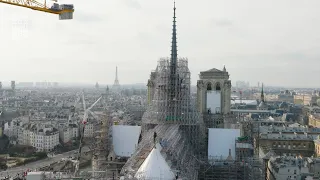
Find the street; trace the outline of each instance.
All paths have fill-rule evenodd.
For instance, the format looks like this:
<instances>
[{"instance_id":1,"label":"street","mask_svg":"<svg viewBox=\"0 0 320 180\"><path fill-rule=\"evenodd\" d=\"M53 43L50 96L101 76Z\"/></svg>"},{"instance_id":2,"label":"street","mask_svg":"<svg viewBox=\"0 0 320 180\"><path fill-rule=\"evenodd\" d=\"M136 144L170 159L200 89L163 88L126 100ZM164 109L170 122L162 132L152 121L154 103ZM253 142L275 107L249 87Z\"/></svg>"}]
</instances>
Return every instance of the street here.
<instances>
[{"instance_id":1,"label":"street","mask_svg":"<svg viewBox=\"0 0 320 180\"><path fill-rule=\"evenodd\" d=\"M32 170L39 169L39 168L47 166L55 162L57 162L61 160L62 158L66 158L70 156L73 156L79 150L75 150L64 153L56 155L56 156L33 162L26 164L27 165L11 168L9 168L5 171L0 171L0 178L8 177L8 176L12 177L18 175L16 174L21 174L29 169ZM82 148L82 152L86 152L90 151L88 147L86 146L85 146Z\"/></svg>"}]
</instances>

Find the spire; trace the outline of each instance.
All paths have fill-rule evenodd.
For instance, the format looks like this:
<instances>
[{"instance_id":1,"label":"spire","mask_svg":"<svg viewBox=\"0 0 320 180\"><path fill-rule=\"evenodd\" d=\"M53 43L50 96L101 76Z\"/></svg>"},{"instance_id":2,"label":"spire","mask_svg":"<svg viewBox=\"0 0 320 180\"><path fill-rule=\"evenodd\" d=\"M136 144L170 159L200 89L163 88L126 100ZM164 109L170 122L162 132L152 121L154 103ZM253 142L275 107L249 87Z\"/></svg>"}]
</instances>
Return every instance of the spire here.
<instances>
[{"instance_id":1,"label":"spire","mask_svg":"<svg viewBox=\"0 0 320 180\"><path fill-rule=\"evenodd\" d=\"M116 68L116 75L115 78L117 82L118 80L118 76L117 65Z\"/></svg>"},{"instance_id":2,"label":"spire","mask_svg":"<svg viewBox=\"0 0 320 180\"><path fill-rule=\"evenodd\" d=\"M118 78L118 74L117 65L116 67L116 71L114 85L112 86L117 87L120 85L119 82Z\"/></svg>"},{"instance_id":3,"label":"spire","mask_svg":"<svg viewBox=\"0 0 320 180\"><path fill-rule=\"evenodd\" d=\"M233 159L231 153L231 149L229 149L229 154L227 158L228 161L232 161Z\"/></svg>"},{"instance_id":4,"label":"spire","mask_svg":"<svg viewBox=\"0 0 320 180\"><path fill-rule=\"evenodd\" d=\"M174 66L174 72L173 72L175 75L175 69L177 65L177 39L176 34L177 36L176 29L176 13L175 0L174 2L174 6L173 10L174 10L173 22L172 37L171 52L171 56L170 63L173 68Z\"/></svg>"},{"instance_id":5,"label":"spire","mask_svg":"<svg viewBox=\"0 0 320 180\"><path fill-rule=\"evenodd\" d=\"M173 22L172 37L171 48L170 67L170 77L168 87L169 87L167 95L169 96L168 99L174 102L168 104L171 104L168 106L169 112L174 111L175 102L174 100L177 98L177 89L179 89L177 86L178 79L177 68L177 60L178 62L177 55L177 46L176 27L176 13L175 0L174 2L174 6L173 10L174 10Z\"/></svg>"},{"instance_id":6,"label":"spire","mask_svg":"<svg viewBox=\"0 0 320 180\"><path fill-rule=\"evenodd\" d=\"M224 64L223 71L226 72L226 69Z\"/></svg>"},{"instance_id":7,"label":"spire","mask_svg":"<svg viewBox=\"0 0 320 180\"><path fill-rule=\"evenodd\" d=\"M263 83L262 83L261 96L261 101L264 102L264 94L263 87Z\"/></svg>"}]
</instances>

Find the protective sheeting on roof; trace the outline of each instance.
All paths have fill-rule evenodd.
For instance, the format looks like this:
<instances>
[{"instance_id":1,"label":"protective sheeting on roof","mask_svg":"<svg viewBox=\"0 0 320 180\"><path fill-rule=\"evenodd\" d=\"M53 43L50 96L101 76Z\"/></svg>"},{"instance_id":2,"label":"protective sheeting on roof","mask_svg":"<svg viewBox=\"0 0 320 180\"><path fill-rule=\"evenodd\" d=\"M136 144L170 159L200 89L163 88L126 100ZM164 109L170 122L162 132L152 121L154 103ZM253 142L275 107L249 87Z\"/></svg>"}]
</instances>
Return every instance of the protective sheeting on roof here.
<instances>
[{"instance_id":1,"label":"protective sheeting on roof","mask_svg":"<svg viewBox=\"0 0 320 180\"><path fill-rule=\"evenodd\" d=\"M153 149L140 167L135 175L135 178L140 179L146 179L165 180L173 180L175 177L174 173L171 170L171 169L161 154L159 149L157 148L153 148ZM156 146L159 147L158 143Z\"/></svg>"},{"instance_id":2,"label":"protective sheeting on roof","mask_svg":"<svg viewBox=\"0 0 320 180\"><path fill-rule=\"evenodd\" d=\"M240 138L240 129L225 129L213 128L209 128L208 150L208 158L209 160L214 159L225 159L228 157L229 153L229 149L231 149L231 156L235 158L235 141L239 136Z\"/></svg>"},{"instance_id":3,"label":"protective sheeting on roof","mask_svg":"<svg viewBox=\"0 0 320 180\"><path fill-rule=\"evenodd\" d=\"M133 126L119 125L116 125L112 126L112 131L113 145L114 151L117 156L124 157L131 157L131 156L135 151L138 144L139 137L141 132L141 126Z\"/></svg>"},{"instance_id":4,"label":"protective sheeting on roof","mask_svg":"<svg viewBox=\"0 0 320 180\"><path fill-rule=\"evenodd\" d=\"M160 153L162 149L162 146L158 143L157 142L156 147L159 151Z\"/></svg>"},{"instance_id":5,"label":"protective sheeting on roof","mask_svg":"<svg viewBox=\"0 0 320 180\"><path fill-rule=\"evenodd\" d=\"M274 121L275 119L274 118L270 116L268 119Z\"/></svg>"}]
</instances>

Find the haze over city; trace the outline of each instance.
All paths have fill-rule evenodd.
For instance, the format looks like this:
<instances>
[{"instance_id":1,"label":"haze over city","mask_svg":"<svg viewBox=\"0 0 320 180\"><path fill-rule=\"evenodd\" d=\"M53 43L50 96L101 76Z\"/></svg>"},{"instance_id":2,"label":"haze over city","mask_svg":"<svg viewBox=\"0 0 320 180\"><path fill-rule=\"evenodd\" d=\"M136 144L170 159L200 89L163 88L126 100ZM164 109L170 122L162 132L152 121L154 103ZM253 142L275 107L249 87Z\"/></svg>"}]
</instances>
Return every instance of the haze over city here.
<instances>
[{"instance_id":1,"label":"haze over city","mask_svg":"<svg viewBox=\"0 0 320 180\"><path fill-rule=\"evenodd\" d=\"M45 81L112 84L115 77L115 66L119 67L119 79L121 84L146 83L149 76L150 71L156 67L156 61L161 57L169 57L172 26L172 1L125 0L91 1L77 0L75 6L74 21L57 21L57 17L51 14L37 12L4 4L0 5L0 26L1 50L0 57L2 64L0 75L3 81ZM232 81L245 80L255 85L259 81L269 85L299 87L320 87L319 54L320 43L319 39L320 19L318 12L320 1L316 0L303 1L295 0L285 0L281 1L271 0L262 2L253 0L233 1L229 0L219 1L203 0L199 1L185 0L178 0L177 21L178 54L189 59L189 66L192 76L192 84L196 84L199 72L215 67L222 69L224 64L231 76ZM16 25L21 21L27 22L23 25Z\"/></svg>"},{"instance_id":2,"label":"haze over city","mask_svg":"<svg viewBox=\"0 0 320 180\"><path fill-rule=\"evenodd\" d=\"M84 1L60 0L0 0L1 63L0 80L0 180L98 179L145 180L283 180L293 179L300 180L320 179L320 90L318 52L319 40L318 13L319 1L284 0L280 2L273 0L266 2L253 0L213 1L170 0L160 1L134 0Z\"/></svg>"}]
</instances>

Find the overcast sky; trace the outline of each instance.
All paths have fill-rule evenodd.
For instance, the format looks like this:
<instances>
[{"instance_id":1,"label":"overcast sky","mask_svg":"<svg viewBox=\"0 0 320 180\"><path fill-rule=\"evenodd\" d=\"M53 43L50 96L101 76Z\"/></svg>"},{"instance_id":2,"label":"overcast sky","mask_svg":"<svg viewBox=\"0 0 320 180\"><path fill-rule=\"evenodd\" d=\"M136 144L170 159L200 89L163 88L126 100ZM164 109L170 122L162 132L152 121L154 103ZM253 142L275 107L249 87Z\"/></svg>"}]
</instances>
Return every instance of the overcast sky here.
<instances>
[{"instance_id":1,"label":"overcast sky","mask_svg":"<svg viewBox=\"0 0 320 180\"><path fill-rule=\"evenodd\" d=\"M118 66L120 83L146 83L151 70L155 69L158 58L170 56L170 49L173 11L173 0L61 0L60 3L74 3L75 11L73 20L59 21L57 15L44 13L0 3L0 59L1 63L0 80L5 81L16 80L17 82L26 81L90 82L94 84L95 82L112 84L115 77L115 67ZM199 72L213 68L222 69L224 64L229 72L232 81L244 80L256 85L258 81L271 85L320 87L320 17L319 12L320 0L270 0L266 1L258 0L177 0L177 17L178 51L179 56L189 57L189 67L192 74L192 84L197 82ZM22 25L17 26L18 22L26 22L25 31Z\"/></svg>"}]
</instances>

